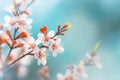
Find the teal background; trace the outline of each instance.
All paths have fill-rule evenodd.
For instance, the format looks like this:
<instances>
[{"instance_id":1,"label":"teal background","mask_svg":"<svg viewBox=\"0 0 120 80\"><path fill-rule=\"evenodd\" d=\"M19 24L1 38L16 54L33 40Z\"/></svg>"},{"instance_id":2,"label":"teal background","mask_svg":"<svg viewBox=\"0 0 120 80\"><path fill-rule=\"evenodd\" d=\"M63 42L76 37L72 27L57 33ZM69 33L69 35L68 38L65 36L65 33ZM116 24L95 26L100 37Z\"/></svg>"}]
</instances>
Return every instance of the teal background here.
<instances>
[{"instance_id":1,"label":"teal background","mask_svg":"<svg viewBox=\"0 0 120 80\"><path fill-rule=\"evenodd\" d=\"M37 34L39 33L39 29L40 27L45 25L49 26L49 30L55 30L57 29L57 25L60 24L64 25L66 23L70 23L72 24L72 28L68 31L66 35L62 37L63 43L65 50L64 54L60 54L55 58L54 59L51 55L48 57L48 61L47 64L49 67L51 78L50 80L56 80L56 74L59 72L64 73L65 71L65 66L68 64L78 64L81 59L85 58L85 56L86 52L90 52L97 41L101 41L101 47L98 52L99 57L100 56L102 64L103 64L103 69L100 70L95 67L89 67L88 70L89 77L85 80L120 80L120 75L119 77L120 71L120 21L120 0L36 0L36 1L30 8L32 15L30 16L34 21L32 30L33 34L34 37L37 38ZM40 79L37 75L37 70L42 66L38 66L36 61L36 59L30 67L28 76L25 78L19 80L40 80ZM3 8L11 4L11 0L0 0L0 21L2 24L5 15L10 15L10 14L4 11ZM11 80L17 80L16 76ZM12 72L11 70L10 73ZM83 80L85 79L80 79Z\"/></svg>"}]
</instances>

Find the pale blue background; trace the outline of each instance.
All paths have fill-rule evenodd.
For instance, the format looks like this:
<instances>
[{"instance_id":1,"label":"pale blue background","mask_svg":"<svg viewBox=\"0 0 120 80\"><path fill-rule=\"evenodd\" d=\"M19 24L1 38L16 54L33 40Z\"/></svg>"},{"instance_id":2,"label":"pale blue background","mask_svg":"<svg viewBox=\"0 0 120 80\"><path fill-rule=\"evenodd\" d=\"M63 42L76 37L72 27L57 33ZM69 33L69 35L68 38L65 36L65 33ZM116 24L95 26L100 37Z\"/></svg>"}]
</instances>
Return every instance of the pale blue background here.
<instances>
[{"instance_id":1,"label":"pale blue background","mask_svg":"<svg viewBox=\"0 0 120 80\"><path fill-rule=\"evenodd\" d=\"M34 20L32 31L33 31L33 35L36 39L38 32L39 34L39 28L44 25L50 26L49 27L49 29L56 30L57 28L57 24L61 24L70 23L72 24L72 27L63 38L63 42L65 50L65 52L64 53L59 55L55 58L49 56L47 65L49 66L51 78L50 80L56 80L56 73L60 72L63 73L65 72L65 66L68 64L76 63L77 64L83 58L85 58L85 54L86 52L90 52L97 41L101 41L101 47L98 53L100 57L103 64L103 69L100 70L94 67L90 67L88 72L89 76L87 80L120 80L120 0L36 0L36 2L30 7L33 15L29 16ZM26 79L22 79L25 80L40 80L40 79L37 75L37 70L42 66L37 66L36 60L33 65L33 66L30 67L30 72ZM0 22L3 22L4 16L9 14L5 12L4 12L3 8L7 5L8 7L9 3L12 0L0 0ZM16 80L16 78L15 78L11 80Z\"/></svg>"}]
</instances>

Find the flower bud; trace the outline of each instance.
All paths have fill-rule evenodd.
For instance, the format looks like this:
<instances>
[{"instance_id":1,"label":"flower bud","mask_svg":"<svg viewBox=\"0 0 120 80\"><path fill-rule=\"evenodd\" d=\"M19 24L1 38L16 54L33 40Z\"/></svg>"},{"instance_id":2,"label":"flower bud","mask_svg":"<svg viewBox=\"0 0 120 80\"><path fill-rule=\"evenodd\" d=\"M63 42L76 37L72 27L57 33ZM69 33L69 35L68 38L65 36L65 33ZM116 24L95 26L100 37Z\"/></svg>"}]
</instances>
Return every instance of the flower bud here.
<instances>
[{"instance_id":1,"label":"flower bud","mask_svg":"<svg viewBox=\"0 0 120 80\"><path fill-rule=\"evenodd\" d=\"M22 37L26 38L28 36L26 32L21 32L19 36Z\"/></svg>"},{"instance_id":2,"label":"flower bud","mask_svg":"<svg viewBox=\"0 0 120 80\"><path fill-rule=\"evenodd\" d=\"M65 23L65 27L68 29L72 28L71 27L71 24L67 23L66 25Z\"/></svg>"},{"instance_id":3,"label":"flower bud","mask_svg":"<svg viewBox=\"0 0 120 80\"><path fill-rule=\"evenodd\" d=\"M9 35L11 34L10 30L6 30L6 34Z\"/></svg>"},{"instance_id":4,"label":"flower bud","mask_svg":"<svg viewBox=\"0 0 120 80\"><path fill-rule=\"evenodd\" d=\"M40 28L40 32L45 33L46 33L48 29L47 26L42 26L44 27Z\"/></svg>"},{"instance_id":5,"label":"flower bud","mask_svg":"<svg viewBox=\"0 0 120 80\"><path fill-rule=\"evenodd\" d=\"M15 40L14 40L12 41L12 45L14 45L18 42Z\"/></svg>"},{"instance_id":6,"label":"flower bud","mask_svg":"<svg viewBox=\"0 0 120 80\"><path fill-rule=\"evenodd\" d=\"M18 47L23 47L24 45L25 44L22 43L18 44Z\"/></svg>"}]
</instances>

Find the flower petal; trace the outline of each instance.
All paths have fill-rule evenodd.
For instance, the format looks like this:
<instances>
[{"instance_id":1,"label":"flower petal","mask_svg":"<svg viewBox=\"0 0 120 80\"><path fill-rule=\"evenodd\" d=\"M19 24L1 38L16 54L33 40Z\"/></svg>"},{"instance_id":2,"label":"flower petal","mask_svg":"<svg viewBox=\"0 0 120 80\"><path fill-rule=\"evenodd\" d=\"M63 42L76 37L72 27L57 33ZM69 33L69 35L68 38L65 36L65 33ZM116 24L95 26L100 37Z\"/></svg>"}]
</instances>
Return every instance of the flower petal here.
<instances>
[{"instance_id":1,"label":"flower petal","mask_svg":"<svg viewBox=\"0 0 120 80\"><path fill-rule=\"evenodd\" d=\"M63 53L64 52L64 48L63 47L59 47L57 50L58 53Z\"/></svg>"},{"instance_id":2,"label":"flower petal","mask_svg":"<svg viewBox=\"0 0 120 80\"><path fill-rule=\"evenodd\" d=\"M38 64L39 66L42 62L39 58L38 60Z\"/></svg>"},{"instance_id":3,"label":"flower petal","mask_svg":"<svg viewBox=\"0 0 120 80\"><path fill-rule=\"evenodd\" d=\"M52 55L53 53L53 57L56 57L57 56L57 52L55 51L53 51Z\"/></svg>"},{"instance_id":4,"label":"flower petal","mask_svg":"<svg viewBox=\"0 0 120 80\"><path fill-rule=\"evenodd\" d=\"M5 16L4 20L6 23L10 23L8 22L12 19L11 18L10 16Z\"/></svg>"},{"instance_id":5,"label":"flower petal","mask_svg":"<svg viewBox=\"0 0 120 80\"><path fill-rule=\"evenodd\" d=\"M27 19L26 24L30 25L31 23L32 25L33 20L31 19Z\"/></svg>"},{"instance_id":6,"label":"flower petal","mask_svg":"<svg viewBox=\"0 0 120 80\"><path fill-rule=\"evenodd\" d=\"M87 58L91 59L92 58L90 54L91 53L86 53Z\"/></svg>"},{"instance_id":7,"label":"flower petal","mask_svg":"<svg viewBox=\"0 0 120 80\"><path fill-rule=\"evenodd\" d=\"M54 31L50 31L48 34L49 38L53 37L55 34L55 32Z\"/></svg>"},{"instance_id":8,"label":"flower petal","mask_svg":"<svg viewBox=\"0 0 120 80\"><path fill-rule=\"evenodd\" d=\"M57 76L58 80L64 80L64 76L60 73L58 73Z\"/></svg>"},{"instance_id":9,"label":"flower petal","mask_svg":"<svg viewBox=\"0 0 120 80\"><path fill-rule=\"evenodd\" d=\"M41 62L42 61L41 63L44 65L46 65L47 61L46 58L42 58Z\"/></svg>"}]
</instances>

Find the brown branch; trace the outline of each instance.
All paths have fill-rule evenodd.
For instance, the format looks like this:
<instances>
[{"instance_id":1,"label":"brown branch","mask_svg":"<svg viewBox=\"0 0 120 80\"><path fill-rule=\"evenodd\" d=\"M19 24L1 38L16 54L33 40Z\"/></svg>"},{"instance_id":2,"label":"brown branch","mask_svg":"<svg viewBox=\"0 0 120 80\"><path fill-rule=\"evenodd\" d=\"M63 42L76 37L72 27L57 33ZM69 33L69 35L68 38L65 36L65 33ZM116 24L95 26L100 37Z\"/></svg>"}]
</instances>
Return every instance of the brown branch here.
<instances>
[{"instance_id":1,"label":"brown branch","mask_svg":"<svg viewBox=\"0 0 120 80\"><path fill-rule=\"evenodd\" d=\"M4 70L9 67L23 58L28 55L34 56L33 55L35 54L30 54L34 51L31 51L27 53L18 58L8 65L3 68L2 70ZM43 45L38 48L47 48L49 47Z\"/></svg>"},{"instance_id":2,"label":"brown branch","mask_svg":"<svg viewBox=\"0 0 120 80\"><path fill-rule=\"evenodd\" d=\"M8 53L7 57L3 66L6 66L7 63L10 55L12 51L14 48L9 45L10 49L9 53ZM16 28L14 32L13 40L15 40L15 37L18 30L18 28Z\"/></svg>"},{"instance_id":3,"label":"brown branch","mask_svg":"<svg viewBox=\"0 0 120 80\"><path fill-rule=\"evenodd\" d=\"M2 44L0 42L0 59L3 65L2 53L2 45L1 47Z\"/></svg>"},{"instance_id":4,"label":"brown branch","mask_svg":"<svg viewBox=\"0 0 120 80\"><path fill-rule=\"evenodd\" d=\"M23 55L17 59L13 61L13 62L6 66L1 70L3 70L7 69L9 67L23 58L28 55L34 55L30 53L33 51L31 51Z\"/></svg>"},{"instance_id":5,"label":"brown branch","mask_svg":"<svg viewBox=\"0 0 120 80\"><path fill-rule=\"evenodd\" d=\"M9 52L5 61L5 62L3 66L5 67L8 61L10 55L12 51L12 48L10 48Z\"/></svg>"},{"instance_id":6,"label":"brown branch","mask_svg":"<svg viewBox=\"0 0 120 80\"><path fill-rule=\"evenodd\" d=\"M26 9L35 2L35 0L31 0L31 2L24 8Z\"/></svg>"},{"instance_id":7,"label":"brown branch","mask_svg":"<svg viewBox=\"0 0 120 80\"><path fill-rule=\"evenodd\" d=\"M14 34L13 39L15 39L17 31L18 31L18 29L17 27L14 31Z\"/></svg>"}]
</instances>

